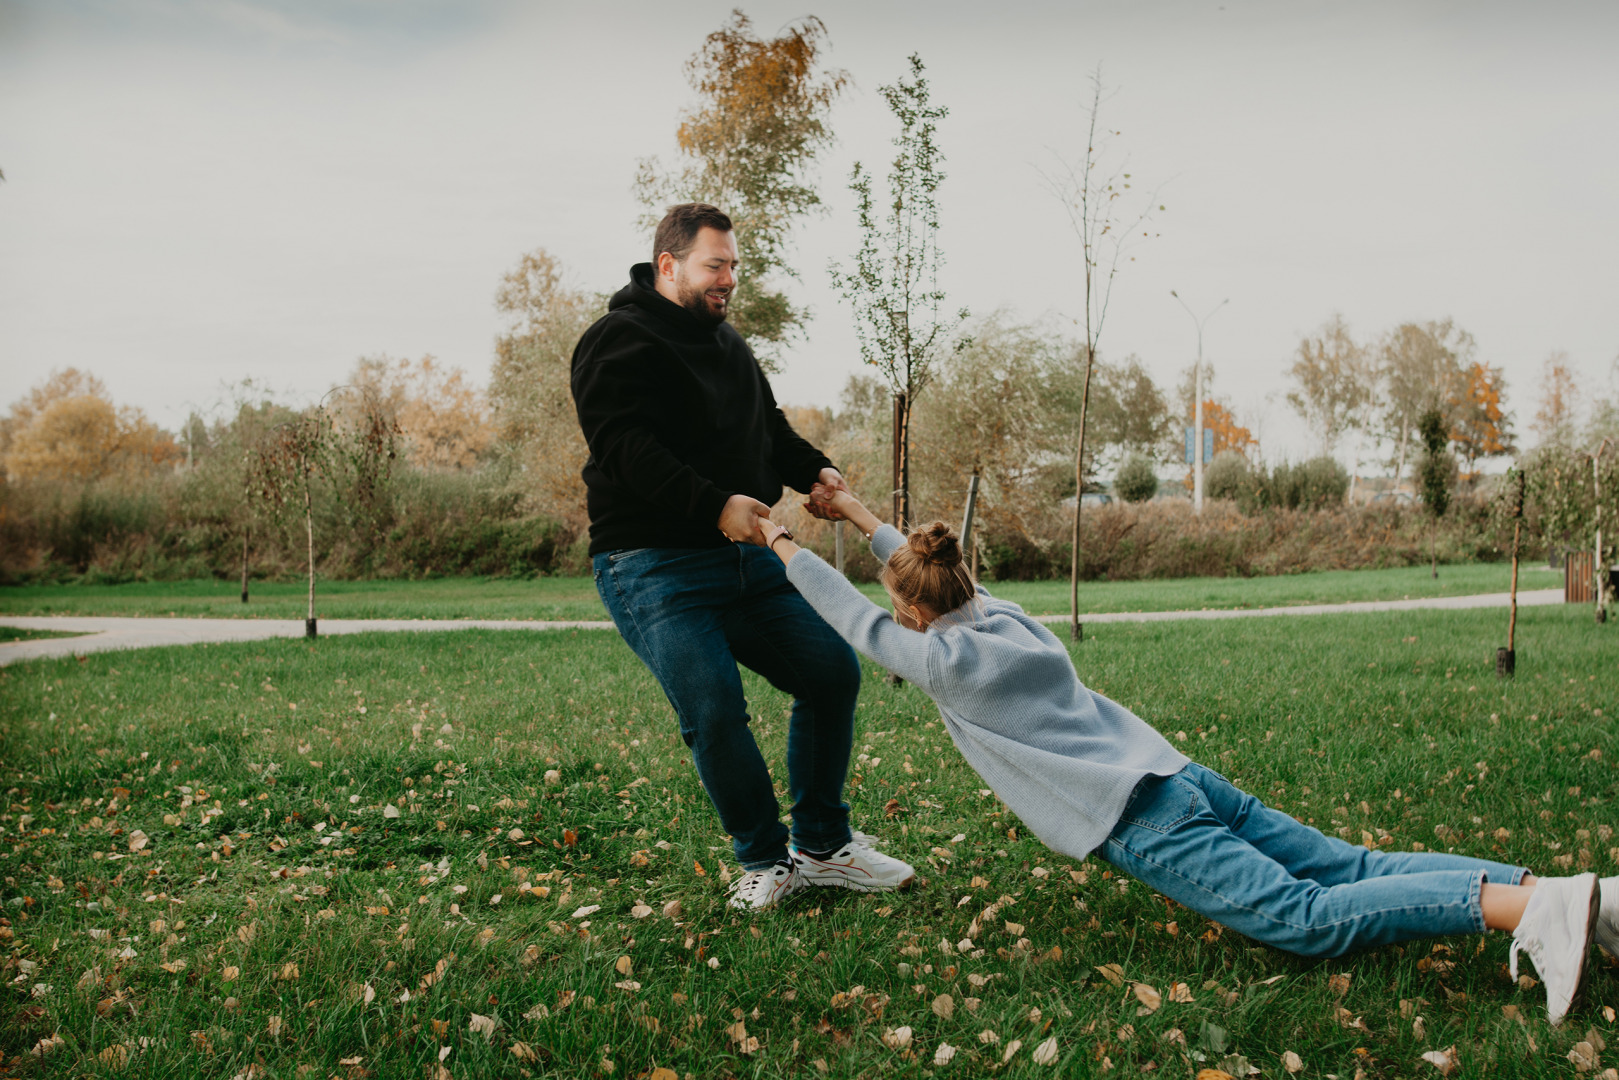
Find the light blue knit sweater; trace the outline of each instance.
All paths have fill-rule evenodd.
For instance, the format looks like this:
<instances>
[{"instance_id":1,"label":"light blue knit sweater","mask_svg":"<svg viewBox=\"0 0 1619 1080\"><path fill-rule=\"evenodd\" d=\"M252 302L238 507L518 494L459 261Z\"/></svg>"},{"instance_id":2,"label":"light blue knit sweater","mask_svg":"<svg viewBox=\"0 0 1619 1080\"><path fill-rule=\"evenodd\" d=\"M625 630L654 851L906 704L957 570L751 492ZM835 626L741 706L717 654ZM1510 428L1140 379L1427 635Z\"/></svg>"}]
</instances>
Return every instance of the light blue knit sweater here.
<instances>
[{"instance_id":1,"label":"light blue knit sweater","mask_svg":"<svg viewBox=\"0 0 1619 1080\"><path fill-rule=\"evenodd\" d=\"M924 633L904 628L813 553L801 549L787 566L788 577L819 614L859 652L921 688L934 700L957 748L996 793L1044 843L1059 852L1080 859L1101 845L1115 826L1136 783L1147 774L1172 775L1190 761L1155 730L1123 706L1086 688L1078 679L1066 649L1048 629L1012 602L996 599L980 586L977 599L933 621ZM905 540L895 528L884 525L872 536L873 553L884 562Z\"/></svg>"}]
</instances>

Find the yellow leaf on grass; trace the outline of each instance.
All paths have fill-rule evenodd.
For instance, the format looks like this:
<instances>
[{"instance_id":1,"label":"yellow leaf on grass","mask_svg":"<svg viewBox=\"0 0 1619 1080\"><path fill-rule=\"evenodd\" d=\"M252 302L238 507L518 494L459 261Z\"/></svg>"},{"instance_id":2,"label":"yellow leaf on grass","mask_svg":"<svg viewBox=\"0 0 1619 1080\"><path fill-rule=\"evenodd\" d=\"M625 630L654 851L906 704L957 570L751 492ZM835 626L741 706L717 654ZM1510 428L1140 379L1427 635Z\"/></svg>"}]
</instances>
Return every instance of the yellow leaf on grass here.
<instances>
[{"instance_id":1,"label":"yellow leaf on grass","mask_svg":"<svg viewBox=\"0 0 1619 1080\"><path fill-rule=\"evenodd\" d=\"M931 1011L942 1019L948 1020L952 1018L955 1005L953 998L948 994L940 994L931 1002Z\"/></svg>"},{"instance_id":2,"label":"yellow leaf on grass","mask_svg":"<svg viewBox=\"0 0 1619 1080\"><path fill-rule=\"evenodd\" d=\"M1303 1070L1304 1064L1299 1055L1290 1050L1283 1053L1282 1058L1282 1063L1285 1070L1290 1074L1295 1074Z\"/></svg>"},{"instance_id":3,"label":"yellow leaf on grass","mask_svg":"<svg viewBox=\"0 0 1619 1080\"><path fill-rule=\"evenodd\" d=\"M1147 984L1137 982L1133 987L1134 994L1144 1007L1150 1012L1155 1012L1161 1007L1162 999L1160 992L1155 988Z\"/></svg>"},{"instance_id":4,"label":"yellow leaf on grass","mask_svg":"<svg viewBox=\"0 0 1619 1080\"><path fill-rule=\"evenodd\" d=\"M1121 965L1114 963L1096 967L1095 970L1102 975L1115 986L1123 986L1125 979L1123 969Z\"/></svg>"},{"instance_id":5,"label":"yellow leaf on grass","mask_svg":"<svg viewBox=\"0 0 1619 1080\"><path fill-rule=\"evenodd\" d=\"M628 977L632 973L633 966L631 959L628 955L622 955L616 961L614 967L618 974Z\"/></svg>"},{"instance_id":6,"label":"yellow leaf on grass","mask_svg":"<svg viewBox=\"0 0 1619 1080\"><path fill-rule=\"evenodd\" d=\"M294 963L289 962L282 967L277 977L282 980L296 980L300 978L300 974L298 966Z\"/></svg>"}]
</instances>

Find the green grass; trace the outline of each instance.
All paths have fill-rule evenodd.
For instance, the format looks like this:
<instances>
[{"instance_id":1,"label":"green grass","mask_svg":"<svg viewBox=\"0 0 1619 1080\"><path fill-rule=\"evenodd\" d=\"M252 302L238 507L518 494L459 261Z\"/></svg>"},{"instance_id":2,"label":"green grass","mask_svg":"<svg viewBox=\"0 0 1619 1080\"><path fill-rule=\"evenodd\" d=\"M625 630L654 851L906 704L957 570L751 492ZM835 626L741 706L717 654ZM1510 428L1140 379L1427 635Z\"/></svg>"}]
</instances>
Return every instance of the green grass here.
<instances>
[{"instance_id":1,"label":"green grass","mask_svg":"<svg viewBox=\"0 0 1619 1080\"><path fill-rule=\"evenodd\" d=\"M83 636L78 633L72 632L49 630L29 629L7 626L0 626L0 643L55 638Z\"/></svg>"},{"instance_id":2,"label":"green grass","mask_svg":"<svg viewBox=\"0 0 1619 1080\"><path fill-rule=\"evenodd\" d=\"M1506 591L1511 576L1504 564L1463 564L1443 567L1437 582L1421 567L1360 571L1338 571L1260 578L1204 578L1161 581L1083 583L1081 594L1082 611L1105 612L1255 607L1455 595ZM317 613L324 618L386 618L578 620L607 618L589 578L548 578L528 580L463 578L422 581L317 582ZM0 588L0 615L165 616L303 618L308 586L297 583L253 583L250 604L241 604L238 585L220 580L112 585L37 585ZM993 582L993 590L1036 614L1067 613L1069 603L1067 582ZM1560 586L1561 576L1526 567L1520 579L1521 589ZM864 586L869 595L881 597L880 586Z\"/></svg>"},{"instance_id":3,"label":"green grass","mask_svg":"<svg viewBox=\"0 0 1619 1080\"><path fill-rule=\"evenodd\" d=\"M918 866L922 881L909 893L871 896L817 889L752 918L726 911L724 881L737 871L656 684L611 632L512 633L469 631L163 649L26 663L0 670L0 778L7 790L0 849L8 991L0 1001L0 1053L11 1063L51 1032L65 1041L43 1068L52 1075L235 1076L433 1076L443 1047L453 1076L645 1077L656 1067L697 1076L983 1076L1021 1039L1006 1075L1075 1076L1188 1076L1238 1053L1275 1078L1286 1050L1301 1055L1307 1077L1430 1077L1421 1052L1456 1045L1463 1077L1575 1076L1566 1054L1590 1027L1615 1038L1601 1006L1619 1003L1615 969L1593 963L1587 998L1561 1030L1546 1027L1540 989L1522 992L1507 977L1505 936L1417 943L1316 963L1255 945L1090 862L1055 856L1008 816L954 751L925 697L865 673L849 797L856 823ZM1192 754L1287 811L1358 840L1364 834L1560 870L1556 858L1614 872L1616 631L1562 606L1521 612L1517 680L1499 684L1491 666L1503 621L1498 612L1414 612L1315 619L1097 626L1073 655L1086 682L1134 708ZM766 757L781 769L788 700L750 675L748 693ZM943 955L996 897L1011 898L976 940L982 956ZM1155 1013L1097 970L1108 963L1164 995ZM1029 1055L1044 1038L1057 1039L1059 1069L1036 1068ZM912 1027L911 1056L884 1046L883 1033ZM730 1033L739 1022L760 1048L744 1055ZM490 1040L469 1029L475 1013L498 1022ZM940 1042L960 1048L954 1063L933 1069ZM955 1008L947 1019L930 1008L944 994Z\"/></svg>"}]
</instances>

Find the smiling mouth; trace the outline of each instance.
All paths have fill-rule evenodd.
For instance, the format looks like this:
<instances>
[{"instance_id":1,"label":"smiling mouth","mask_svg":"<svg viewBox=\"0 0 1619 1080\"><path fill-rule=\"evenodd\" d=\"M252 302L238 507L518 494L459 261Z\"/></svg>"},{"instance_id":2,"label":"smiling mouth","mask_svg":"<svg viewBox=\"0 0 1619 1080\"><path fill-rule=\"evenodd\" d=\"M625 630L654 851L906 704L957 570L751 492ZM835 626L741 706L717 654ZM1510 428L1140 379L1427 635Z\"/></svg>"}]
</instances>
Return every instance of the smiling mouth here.
<instances>
[{"instance_id":1,"label":"smiling mouth","mask_svg":"<svg viewBox=\"0 0 1619 1080\"><path fill-rule=\"evenodd\" d=\"M716 291L709 291L706 295L710 301L722 305L728 302L729 290L718 290Z\"/></svg>"}]
</instances>

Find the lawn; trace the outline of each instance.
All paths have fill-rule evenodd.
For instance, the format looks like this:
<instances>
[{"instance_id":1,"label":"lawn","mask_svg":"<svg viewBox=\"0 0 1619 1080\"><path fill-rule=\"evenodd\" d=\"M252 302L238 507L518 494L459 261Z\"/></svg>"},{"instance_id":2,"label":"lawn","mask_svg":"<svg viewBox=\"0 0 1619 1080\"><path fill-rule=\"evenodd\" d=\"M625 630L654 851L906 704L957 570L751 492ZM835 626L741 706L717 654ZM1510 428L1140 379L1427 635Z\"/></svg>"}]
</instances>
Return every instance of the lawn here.
<instances>
[{"instance_id":1,"label":"lawn","mask_svg":"<svg viewBox=\"0 0 1619 1080\"><path fill-rule=\"evenodd\" d=\"M43 1071L60 1076L360 1077L1071 1076L1191 1076L1206 1067L1284 1077L1284 1054L1297 1054L1305 1077L1438 1077L1420 1055L1454 1046L1459 1076L1576 1076L1568 1053L1592 1031L1612 1039L1619 970L1594 961L1586 1000L1557 1031L1545 1025L1542 992L1509 981L1505 935L1418 943L1317 963L1254 945L1090 861L1054 856L1007 815L961 761L920 693L866 674L849 795L857 824L917 865L922 880L904 895L814 890L755 917L725 910L725 883L738 873L655 684L612 632L464 632L163 649L26 663L0 670L0 768L7 791L0 863L8 991L0 1005L0 1049L12 1071L36 1075L28 1049L55 1034ZM1073 653L1086 681L1134 708L1192 754L1291 813L1359 842L1437 848L1521 861L1544 872L1615 868L1615 629L1595 626L1583 607L1521 612L1517 680L1502 685L1492 673L1502 614L1473 611L1097 627ZM750 677L756 730L771 762L782 762L787 700ZM1056 1068L1032 1060L1051 1039Z\"/></svg>"},{"instance_id":2,"label":"lawn","mask_svg":"<svg viewBox=\"0 0 1619 1080\"><path fill-rule=\"evenodd\" d=\"M1504 592L1510 585L1510 568L1503 564L1464 564L1442 567L1437 581L1422 567L1330 572L1255 578L1205 578L1134 582L1090 582L1082 584L1081 611L1106 612L1256 607ZM607 618L589 578L495 579L458 579L418 581L318 582L317 613L324 618L384 618L587 620ZM252 583L250 604L242 605L235 582L199 581L113 585L38 585L0 588L0 615L95 615L303 618L308 587L306 583ZM1067 582L994 582L995 591L1038 614L1066 613L1070 608ZM1525 567L1519 586L1526 589L1561 586L1561 576L1536 567ZM867 593L880 597L880 586L868 585Z\"/></svg>"},{"instance_id":3,"label":"lawn","mask_svg":"<svg viewBox=\"0 0 1619 1080\"><path fill-rule=\"evenodd\" d=\"M33 629L29 629L7 626L0 626L0 643L56 638L83 636L79 633L60 631Z\"/></svg>"}]
</instances>

